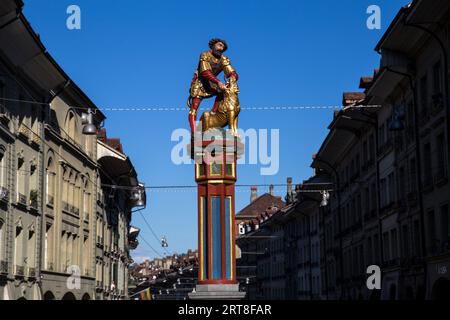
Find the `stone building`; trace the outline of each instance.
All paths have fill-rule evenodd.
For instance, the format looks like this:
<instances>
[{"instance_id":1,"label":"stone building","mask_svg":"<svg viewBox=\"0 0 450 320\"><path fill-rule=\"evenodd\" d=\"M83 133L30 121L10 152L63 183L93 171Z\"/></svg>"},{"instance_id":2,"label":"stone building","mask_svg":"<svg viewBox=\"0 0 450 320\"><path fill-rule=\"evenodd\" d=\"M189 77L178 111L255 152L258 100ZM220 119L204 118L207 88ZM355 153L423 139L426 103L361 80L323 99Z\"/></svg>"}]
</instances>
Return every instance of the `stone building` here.
<instances>
[{"instance_id":1,"label":"stone building","mask_svg":"<svg viewBox=\"0 0 450 320\"><path fill-rule=\"evenodd\" d=\"M99 198L107 189L102 184L101 177L104 173L103 159L98 157L98 143L95 131L106 117L69 77L52 58L22 13L23 3L19 0L5 0L0 3L0 221L0 299L83 299L106 298L95 294L97 281L102 280L97 272L96 255L97 236L103 236L97 222L98 206L103 200ZM117 278L115 298L127 298L127 266L130 261L128 242L132 206L145 204L145 191L137 181L136 171L129 170L120 182L117 193L122 195L112 199L113 205L109 205L103 215L115 216L120 222L115 227L114 234L119 234L118 256L121 262L117 270L123 274ZM91 134L85 134L86 123L95 129ZM85 121L87 113L92 117L89 124Z\"/></svg>"},{"instance_id":2,"label":"stone building","mask_svg":"<svg viewBox=\"0 0 450 320\"><path fill-rule=\"evenodd\" d=\"M450 90L449 77L450 39L450 2L415 0L400 10L375 48L381 55L380 65L372 75L360 78L361 92L348 92L343 95L343 109L335 112L328 134L313 159L314 176L299 187L304 189L322 179L331 183L330 197L324 206L322 193L302 193L296 196L293 203L273 214L274 218L254 226L248 223L241 229L250 231L249 235L264 233L266 237L274 236L279 225L283 230L286 297L304 299L448 299L450 295L450 253L449 170ZM378 265L381 270L381 290L369 290L366 284L367 266ZM257 264L276 259L274 252L258 257L252 263ZM255 286L264 287L271 282L265 278L257 279ZM257 298L271 298L270 293L264 291Z\"/></svg>"}]
</instances>

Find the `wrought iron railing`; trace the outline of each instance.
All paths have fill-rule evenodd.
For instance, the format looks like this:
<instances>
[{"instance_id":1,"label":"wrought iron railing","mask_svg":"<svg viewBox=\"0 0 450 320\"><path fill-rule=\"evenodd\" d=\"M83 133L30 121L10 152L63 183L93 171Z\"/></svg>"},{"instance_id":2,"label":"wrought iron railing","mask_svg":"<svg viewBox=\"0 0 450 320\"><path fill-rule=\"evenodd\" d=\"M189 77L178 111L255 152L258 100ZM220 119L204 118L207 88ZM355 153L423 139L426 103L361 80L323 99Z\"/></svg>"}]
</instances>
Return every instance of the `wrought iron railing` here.
<instances>
[{"instance_id":1,"label":"wrought iron railing","mask_svg":"<svg viewBox=\"0 0 450 320\"><path fill-rule=\"evenodd\" d=\"M4 187L0 187L0 201L5 201L5 202L9 200L9 190Z\"/></svg>"},{"instance_id":2,"label":"wrought iron railing","mask_svg":"<svg viewBox=\"0 0 450 320\"><path fill-rule=\"evenodd\" d=\"M14 271L15 275L20 276L24 276L24 266L15 265Z\"/></svg>"},{"instance_id":3,"label":"wrought iron railing","mask_svg":"<svg viewBox=\"0 0 450 320\"><path fill-rule=\"evenodd\" d=\"M3 274L7 274L8 272L8 265L7 261L2 261L4 260L0 261L0 273Z\"/></svg>"},{"instance_id":4,"label":"wrought iron railing","mask_svg":"<svg viewBox=\"0 0 450 320\"><path fill-rule=\"evenodd\" d=\"M33 267L28 267L28 274L27 272L28 277L33 278L37 277L36 276L36 269Z\"/></svg>"},{"instance_id":5,"label":"wrought iron railing","mask_svg":"<svg viewBox=\"0 0 450 320\"><path fill-rule=\"evenodd\" d=\"M27 204L27 199L25 195L20 193L18 193L18 197L17 200L19 204L26 206Z\"/></svg>"}]
</instances>

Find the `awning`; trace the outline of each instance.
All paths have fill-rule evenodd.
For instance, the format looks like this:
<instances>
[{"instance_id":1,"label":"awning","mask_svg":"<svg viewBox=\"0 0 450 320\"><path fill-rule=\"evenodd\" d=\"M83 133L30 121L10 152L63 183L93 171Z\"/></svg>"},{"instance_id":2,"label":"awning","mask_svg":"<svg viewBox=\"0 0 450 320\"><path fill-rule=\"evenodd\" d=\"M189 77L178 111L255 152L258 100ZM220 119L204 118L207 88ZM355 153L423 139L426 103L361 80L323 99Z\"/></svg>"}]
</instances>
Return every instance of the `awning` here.
<instances>
[{"instance_id":1,"label":"awning","mask_svg":"<svg viewBox=\"0 0 450 320\"><path fill-rule=\"evenodd\" d=\"M138 186L137 174L129 158L125 155L117 151L110 147L106 144L102 142L97 140L97 160L100 165L107 175L122 186L128 186L133 187Z\"/></svg>"}]
</instances>

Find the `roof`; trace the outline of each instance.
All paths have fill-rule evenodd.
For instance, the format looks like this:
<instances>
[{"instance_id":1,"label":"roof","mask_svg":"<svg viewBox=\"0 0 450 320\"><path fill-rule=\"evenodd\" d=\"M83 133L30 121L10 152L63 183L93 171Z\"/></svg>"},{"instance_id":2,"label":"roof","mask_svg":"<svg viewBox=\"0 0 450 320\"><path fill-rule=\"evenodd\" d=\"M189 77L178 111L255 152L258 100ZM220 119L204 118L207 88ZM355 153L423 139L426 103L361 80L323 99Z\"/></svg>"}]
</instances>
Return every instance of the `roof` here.
<instances>
[{"instance_id":1,"label":"roof","mask_svg":"<svg viewBox=\"0 0 450 320\"><path fill-rule=\"evenodd\" d=\"M359 87L361 89L367 89L369 87L373 80L373 76L364 76L360 78L360 82Z\"/></svg>"},{"instance_id":2,"label":"roof","mask_svg":"<svg viewBox=\"0 0 450 320\"><path fill-rule=\"evenodd\" d=\"M343 106L347 106L358 102L364 100L365 97L365 93L363 92L344 92L343 95Z\"/></svg>"},{"instance_id":3,"label":"roof","mask_svg":"<svg viewBox=\"0 0 450 320\"><path fill-rule=\"evenodd\" d=\"M16 70L23 78L32 82L34 87L40 90L45 97L46 101L49 102L64 91L77 105L87 108L96 109L95 116L99 122L106 118L103 114L90 99L75 83L56 62L47 50L41 41L39 36L32 28L30 24L22 12L23 6L23 2L19 0L2 0L0 3L0 24L2 27L0 30L0 58L5 61Z\"/></svg>"},{"instance_id":4,"label":"roof","mask_svg":"<svg viewBox=\"0 0 450 320\"><path fill-rule=\"evenodd\" d=\"M276 207L281 208L286 204L282 201L280 196L274 196L268 193L265 193L257 198L252 202L241 210L236 214L237 218L241 216L249 217L247 216L257 217L268 209L275 206Z\"/></svg>"}]
</instances>

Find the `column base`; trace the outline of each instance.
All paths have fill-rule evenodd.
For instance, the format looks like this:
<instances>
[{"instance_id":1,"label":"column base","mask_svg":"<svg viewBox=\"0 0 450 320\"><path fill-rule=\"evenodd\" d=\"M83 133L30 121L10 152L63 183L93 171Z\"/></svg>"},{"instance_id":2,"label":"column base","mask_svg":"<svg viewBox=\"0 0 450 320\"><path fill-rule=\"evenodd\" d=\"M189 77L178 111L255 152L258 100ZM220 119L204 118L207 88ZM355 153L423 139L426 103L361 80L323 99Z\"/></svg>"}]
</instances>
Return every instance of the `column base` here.
<instances>
[{"instance_id":1,"label":"column base","mask_svg":"<svg viewBox=\"0 0 450 320\"><path fill-rule=\"evenodd\" d=\"M245 298L246 293L239 291L239 284L202 284L196 286L196 292L192 292L188 294L190 300L240 300Z\"/></svg>"}]
</instances>

